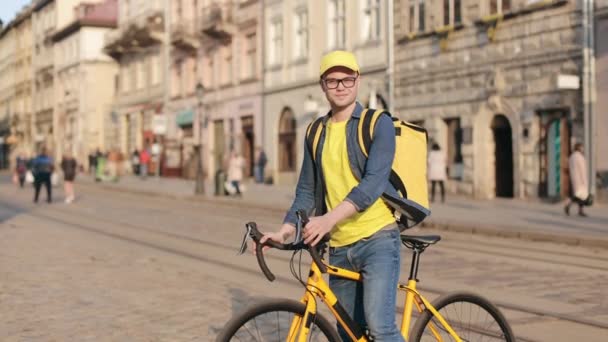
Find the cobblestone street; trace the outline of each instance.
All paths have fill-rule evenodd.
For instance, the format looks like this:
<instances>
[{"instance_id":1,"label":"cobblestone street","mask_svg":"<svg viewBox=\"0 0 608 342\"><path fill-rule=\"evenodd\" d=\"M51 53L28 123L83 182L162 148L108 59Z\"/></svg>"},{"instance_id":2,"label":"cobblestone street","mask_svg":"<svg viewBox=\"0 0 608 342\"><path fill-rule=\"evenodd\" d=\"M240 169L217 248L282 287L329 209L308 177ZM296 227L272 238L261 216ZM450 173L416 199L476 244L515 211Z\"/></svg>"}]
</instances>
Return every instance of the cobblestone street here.
<instances>
[{"instance_id":1,"label":"cobblestone street","mask_svg":"<svg viewBox=\"0 0 608 342\"><path fill-rule=\"evenodd\" d=\"M269 283L261 273L253 256L235 256L245 222L255 220L266 230L273 230L283 217L278 211L240 207L227 203L201 203L109 191L92 187L82 191L74 205L63 205L60 190L55 204L31 204L31 189L20 190L3 181L0 185L0 305L2 309L0 341L212 341L225 322L252 301L268 296L298 298L303 291L290 274L288 264L290 255L273 252L269 255L269 266L277 276L275 283ZM479 292L500 306L521 341L604 341L608 330L608 251L600 248L589 248L441 231L444 240L423 254L420 275L422 293L431 298L448 291L462 289ZM406 280L410 260L408 252L404 247L401 279ZM428 233L414 230L413 234Z\"/></svg>"}]
</instances>

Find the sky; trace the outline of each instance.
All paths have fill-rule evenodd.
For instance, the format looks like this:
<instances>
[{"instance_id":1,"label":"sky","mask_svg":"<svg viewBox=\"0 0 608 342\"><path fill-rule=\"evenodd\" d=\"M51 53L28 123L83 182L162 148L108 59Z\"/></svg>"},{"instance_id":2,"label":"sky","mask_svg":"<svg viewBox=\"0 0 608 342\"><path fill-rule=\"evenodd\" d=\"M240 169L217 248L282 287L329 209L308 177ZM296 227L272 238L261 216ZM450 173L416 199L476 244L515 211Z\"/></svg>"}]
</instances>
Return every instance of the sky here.
<instances>
[{"instance_id":1,"label":"sky","mask_svg":"<svg viewBox=\"0 0 608 342\"><path fill-rule=\"evenodd\" d=\"M15 17L16 13L25 5L31 1L29 0L0 0L0 19L3 21L5 25L11 20Z\"/></svg>"}]
</instances>

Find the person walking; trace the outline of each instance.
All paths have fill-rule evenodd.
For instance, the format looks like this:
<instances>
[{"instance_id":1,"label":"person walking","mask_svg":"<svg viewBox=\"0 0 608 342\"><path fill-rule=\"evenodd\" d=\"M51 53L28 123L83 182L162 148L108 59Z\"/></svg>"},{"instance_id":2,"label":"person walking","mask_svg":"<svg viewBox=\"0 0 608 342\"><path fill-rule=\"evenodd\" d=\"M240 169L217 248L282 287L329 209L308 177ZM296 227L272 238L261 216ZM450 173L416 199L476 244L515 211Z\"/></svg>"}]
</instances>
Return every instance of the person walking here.
<instances>
[{"instance_id":1,"label":"person walking","mask_svg":"<svg viewBox=\"0 0 608 342\"><path fill-rule=\"evenodd\" d=\"M587 214L583 210L584 206L588 205L590 196L588 190L588 179L586 163L584 155L584 148L582 143L575 143L574 151L569 158L570 180L572 186L571 189L571 194L564 208L565 214L570 216L570 206L574 203L579 205L578 215L586 218Z\"/></svg>"},{"instance_id":2,"label":"person walking","mask_svg":"<svg viewBox=\"0 0 608 342\"><path fill-rule=\"evenodd\" d=\"M267 157L264 151L261 147L257 147L256 150L256 156L254 170L254 174L256 183L264 183L265 177L264 175L265 167L267 163Z\"/></svg>"},{"instance_id":3,"label":"person walking","mask_svg":"<svg viewBox=\"0 0 608 342\"><path fill-rule=\"evenodd\" d=\"M54 169L53 160L47 154L46 148L42 148L38 156L33 160L32 165L32 170L34 178L34 186L35 190L34 203L38 202L39 195L41 187L43 183L46 188L47 194L47 202L50 203L52 202L52 195L51 176Z\"/></svg>"},{"instance_id":4,"label":"person walking","mask_svg":"<svg viewBox=\"0 0 608 342\"><path fill-rule=\"evenodd\" d=\"M146 179L148 172L148 168L151 158L147 148L143 148L139 156L140 160L140 175L142 179Z\"/></svg>"},{"instance_id":5,"label":"person walking","mask_svg":"<svg viewBox=\"0 0 608 342\"><path fill-rule=\"evenodd\" d=\"M61 164L61 168L63 172L64 176L64 181L65 203L69 204L73 202L75 198L74 182L76 175L77 167L77 163L75 159L71 153L67 152L62 159Z\"/></svg>"},{"instance_id":6,"label":"person walking","mask_svg":"<svg viewBox=\"0 0 608 342\"><path fill-rule=\"evenodd\" d=\"M17 158L16 157L15 174L20 188L23 188L25 182L26 176L28 169L28 165L27 167L28 161L26 157L21 152Z\"/></svg>"},{"instance_id":7,"label":"person walking","mask_svg":"<svg viewBox=\"0 0 608 342\"><path fill-rule=\"evenodd\" d=\"M245 162L243 157L235 151L231 151L228 163L228 169L227 180L234 189L234 196L242 197L242 191L241 183L243 179L243 170L245 166Z\"/></svg>"},{"instance_id":8,"label":"person walking","mask_svg":"<svg viewBox=\"0 0 608 342\"><path fill-rule=\"evenodd\" d=\"M445 201L445 187L444 183L447 178L447 158L445 154L441 151L440 147L436 142L432 146L432 150L429 154L428 161L428 169L429 179L431 182L431 202L434 202L435 194L435 190L436 184L439 184L441 195L441 200L443 204Z\"/></svg>"},{"instance_id":9,"label":"person walking","mask_svg":"<svg viewBox=\"0 0 608 342\"><path fill-rule=\"evenodd\" d=\"M131 156L131 161L132 171L134 175L139 175L140 165L140 157L138 149L134 150Z\"/></svg>"},{"instance_id":10,"label":"person walking","mask_svg":"<svg viewBox=\"0 0 608 342\"><path fill-rule=\"evenodd\" d=\"M304 142L303 161L294 201L278 231L267 234L261 239L262 243L268 239L282 243L295 234L296 210L316 211L317 216L311 217L303 232L304 243L314 246L329 233L329 260L331 265L362 273L362 283L330 276L329 285L348 315L368 331L375 342L401 342L403 339L395 323L396 292L400 269L400 232L395 217L387 205L380 197L384 191L397 194L389 179L396 148L395 129L390 115L382 115L378 118L373 134L372 144L364 168L357 162L366 158L358 144L357 129L363 108L356 100L361 80L360 70L354 54L344 51L334 51L323 56L320 65L320 86L331 108L328 114L323 118L316 156L313 161L310 147ZM345 342L350 339L339 324L337 329Z\"/></svg>"}]
</instances>

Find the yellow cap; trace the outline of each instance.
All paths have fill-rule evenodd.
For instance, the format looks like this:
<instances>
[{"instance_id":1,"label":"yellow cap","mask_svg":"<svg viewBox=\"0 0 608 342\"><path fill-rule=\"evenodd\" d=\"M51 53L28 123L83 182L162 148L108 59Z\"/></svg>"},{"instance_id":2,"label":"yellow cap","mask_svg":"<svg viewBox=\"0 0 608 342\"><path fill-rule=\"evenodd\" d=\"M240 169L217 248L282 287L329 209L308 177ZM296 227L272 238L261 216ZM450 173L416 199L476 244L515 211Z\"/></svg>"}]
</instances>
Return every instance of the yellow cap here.
<instances>
[{"instance_id":1,"label":"yellow cap","mask_svg":"<svg viewBox=\"0 0 608 342\"><path fill-rule=\"evenodd\" d=\"M324 73L331 68L338 66L345 67L359 73L359 67L355 57L352 53L345 51L336 50L338 51L333 51L323 56L321 60L320 69L320 76L323 76Z\"/></svg>"}]
</instances>

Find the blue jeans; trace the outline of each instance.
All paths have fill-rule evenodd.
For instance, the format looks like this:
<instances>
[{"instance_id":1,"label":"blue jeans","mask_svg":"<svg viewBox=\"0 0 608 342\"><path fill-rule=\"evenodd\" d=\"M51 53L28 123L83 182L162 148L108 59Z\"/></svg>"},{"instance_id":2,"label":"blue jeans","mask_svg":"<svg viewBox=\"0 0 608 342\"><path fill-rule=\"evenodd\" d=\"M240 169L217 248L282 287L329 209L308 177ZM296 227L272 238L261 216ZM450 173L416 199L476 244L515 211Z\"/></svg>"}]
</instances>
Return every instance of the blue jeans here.
<instances>
[{"instance_id":1,"label":"blue jeans","mask_svg":"<svg viewBox=\"0 0 608 342\"><path fill-rule=\"evenodd\" d=\"M333 276L328 279L330 287L347 313L364 329L368 329L375 342L404 342L395 322L396 291L400 270L400 246L399 229L382 230L367 238L362 239L348 246L331 248L329 260L331 265L362 273L363 282L358 282ZM339 324L337 328L344 342L351 340Z\"/></svg>"}]
</instances>

